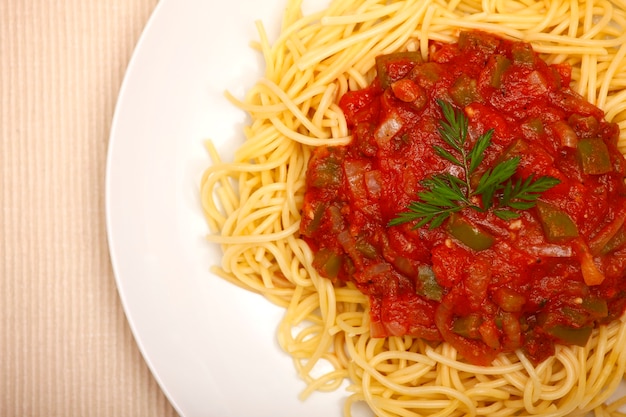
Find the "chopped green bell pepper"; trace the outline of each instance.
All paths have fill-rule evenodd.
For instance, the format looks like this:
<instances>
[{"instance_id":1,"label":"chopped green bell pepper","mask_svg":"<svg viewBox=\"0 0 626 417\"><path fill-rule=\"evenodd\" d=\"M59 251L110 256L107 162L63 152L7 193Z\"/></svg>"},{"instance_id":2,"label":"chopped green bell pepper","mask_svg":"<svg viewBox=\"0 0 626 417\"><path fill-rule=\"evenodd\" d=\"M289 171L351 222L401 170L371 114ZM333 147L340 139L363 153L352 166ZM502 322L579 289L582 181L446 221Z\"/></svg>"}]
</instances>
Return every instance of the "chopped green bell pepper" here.
<instances>
[{"instance_id":1,"label":"chopped green bell pepper","mask_svg":"<svg viewBox=\"0 0 626 417\"><path fill-rule=\"evenodd\" d=\"M615 250L620 248L626 244L626 229L622 226L611 238L601 250L600 253L604 255L609 253Z\"/></svg>"},{"instance_id":2,"label":"chopped green bell pepper","mask_svg":"<svg viewBox=\"0 0 626 417\"><path fill-rule=\"evenodd\" d=\"M418 268L418 279L421 283L421 288L417 288L417 293L431 300L441 301L443 297L443 288L439 284L436 279L434 272L431 266L427 265L420 265Z\"/></svg>"},{"instance_id":3,"label":"chopped green bell pepper","mask_svg":"<svg viewBox=\"0 0 626 417\"><path fill-rule=\"evenodd\" d=\"M464 51L468 49L477 49L484 52L485 55L490 55L496 50L500 43L499 39L487 33L478 31L464 31L459 34L458 45L460 50Z\"/></svg>"},{"instance_id":4,"label":"chopped green bell pepper","mask_svg":"<svg viewBox=\"0 0 626 417\"><path fill-rule=\"evenodd\" d=\"M510 312L517 312L521 311L526 301L525 297L512 289L505 287L500 287L494 292L493 297L493 301L505 311Z\"/></svg>"},{"instance_id":5,"label":"chopped green bell pepper","mask_svg":"<svg viewBox=\"0 0 626 417\"><path fill-rule=\"evenodd\" d=\"M531 45L527 43L517 42L513 44L511 52L513 58L513 62L517 64L534 64L535 58L535 54L533 50Z\"/></svg>"},{"instance_id":6,"label":"chopped green bell pepper","mask_svg":"<svg viewBox=\"0 0 626 417\"><path fill-rule=\"evenodd\" d=\"M414 67L409 75L410 78L415 79L420 79L428 82L432 84L436 82L440 79L442 74L442 70L439 64L435 62L427 62L422 64L421 64Z\"/></svg>"},{"instance_id":7,"label":"chopped green bell pepper","mask_svg":"<svg viewBox=\"0 0 626 417\"><path fill-rule=\"evenodd\" d=\"M574 345L584 347L589 339L593 330L592 326L586 326L579 328L575 328L562 325L556 325L546 329L546 332L554 337L563 344Z\"/></svg>"},{"instance_id":8,"label":"chopped green bell pepper","mask_svg":"<svg viewBox=\"0 0 626 417\"><path fill-rule=\"evenodd\" d=\"M596 318L603 318L608 317L608 305L606 300L598 298L587 297L583 299L581 306L589 313Z\"/></svg>"},{"instance_id":9,"label":"chopped green bell pepper","mask_svg":"<svg viewBox=\"0 0 626 417\"><path fill-rule=\"evenodd\" d=\"M312 185L316 187L322 188L330 186L336 186L341 183L342 175L342 171L340 163L336 160L332 158L327 158L322 162L314 166L313 171L311 174L312 181Z\"/></svg>"},{"instance_id":10,"label":"chopped green bell pepper","mask_svg":"<svg viewBox=\"0 0 626 417\"><path fill-rule=\"evenodd\" d=\"M366 241L362 239L358 239L356 243L356 249L366 258L371 259L375 259L377 255L376 249L373 245Z\"/></svg>"},{"instance_id":11,"label":"chopped green bell pepper","mask_svg":"<svg viewBox=\"0 0 626 417\"><path fill-rule=\"evenodd\" d=\"M568 323L573 325L582 326L589 318L588 314L580 309L567 306L563 306L560 310L560 312L564 318L566 318Z\"/></svg>"},{"instance_id":12,"label":"chopped green bell pepper","mask_svg":"<svg viewBox=\"0 0 626 417\"><path fill-rule=\"evenodd\" d=\"M315 206L313 215L313 219L306 225L305 230L303 230L303 234L310 237L314 232L318 230L321 224L322 219L328 206L328 203L320 203Z\"/></svg>"},{"instance_id":13,"label":"chopped green bell pepper","mask_svg":"<svg viewBox=\"0 0 626 417\"><path fill-rule=\"evenodd\" d=\"M338 254L332 250L327 248L323 248L315 254L312 264L316 269L321 271L324 273L322 275L328 278L336 278L339 272L342 265L342 257Z\"/></svg>"},{"instance_id":14,"label":"chopped green bell pepper","mask_svg":"<svg viewBox=\"0 0 626 417\"><path fill-rule=\"evenodd\" d=\"M389 71L389 65L395 62L402 62L415 65L423 62L423 61L420 51L406 51L404 52L400 52L377 56L375 59L376 68L379 81L383 89L389 87L392 82L396 81L391 75Z\"/></svg>"},{"instance_id":15,"label":"chopped green bell pepper","mask_svg":"<svg viewBox=\"0 0 626 417\"><path fill-rule=\"evenodd\" d=\"M462 107L464 107L472 103L480 100L480 96L477 89L477 81L466 74L463 74L458 77L450 88L450 94L455 103Z\"/></svg>"},{"instance_id":16,"label":"chopped green bell pepper","mask_svg":"<svg viewBox=\"0 0 626 417\"><path fill-rule=\"evenodd\" d=\"M609 151L603 140L599 138L588 138L579 140L576 153L579 162L584 173L593 175L604 174L612 171L612 166Z\"/></svg>"},{"instance_id":17,"label":"chopped green bell pepper","mask_svg":"<svg viewBox=\"0 0 626 417\"><path fill-rule=\"evenodd\" d=\"M540 118L534 118L524 122L522 125L522 131L530 133L534 137L543 134L545 130L543 122Z\"/></svg>"},{"instance_id":18,"label":"chopped green bell pepper","mask_svg":"<svg viewBox=\"0 0 626 417\"><path fill-rule=\"evenodd\" d=\"M491 76L491 80L490 85L495 88L501 87L502 83L502 79L504 72L508 69L512 62L507 58L498 54L495 58L495 67Z\"/></svg>"},{"instance_id":19,"label":"chopped green bell pepper","mask_svg":"<svg viewBox=\"0 0 626 417\"><path fill-rule=\"evenodd\" d=\"M456 318L453 324L452 328L453 332L466 338L473 339L481 339L481 335L479 331L479 328L482 322L480 315L476 313L472 313L467 316L461 317Z\"/></svg>"},{"instance_id":20,"label":"chopped green bell pepper","mask_svg":"<svg viewBox=\"0 0 626 417\"><path fill-rule=\"evenodd\" d=\"M547 240L552 243L562 243L578 236L578 230L576 225L567 213L553 205L542 201L538 201L536 207L543 230Z\"/></svg>"},{"instance_id":21,"label":"chopped green bell pepper","mask_svg":"<svg viewBox=\"0 0 626 417\"><path fill-rule=\"evenodd\" d=\"M469 222L467 219L457 215L451 215L447 225L447 229L450 234L467 246L477 251L485 250L492 246L495 241L494 237L487 232Z\"/></svg>"}]
</instances>

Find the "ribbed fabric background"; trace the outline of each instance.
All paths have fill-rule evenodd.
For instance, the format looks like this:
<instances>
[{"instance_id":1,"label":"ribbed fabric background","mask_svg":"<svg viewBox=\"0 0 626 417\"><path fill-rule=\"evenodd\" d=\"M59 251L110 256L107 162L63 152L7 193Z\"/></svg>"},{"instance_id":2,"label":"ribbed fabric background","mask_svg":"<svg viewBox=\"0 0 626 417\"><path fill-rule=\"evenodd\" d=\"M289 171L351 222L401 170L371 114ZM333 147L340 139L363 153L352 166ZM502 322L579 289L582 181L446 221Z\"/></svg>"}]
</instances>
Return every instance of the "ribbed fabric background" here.
<instances>
[{"instance_id":1,"label":"ribbed fabric background","mask_svg":"<svg viewBox=\"0 0 626 417\"><path fill-rule=\"evenodd\" d=\"M104 198L104 178L109 129L119 88L130 57L141 32L158 0L0 0L0 219L0 378L0 416L174 416L175 412L152 377L135 344L119 300L108 254L105 225Z\"/></svg>"}]
</instances>

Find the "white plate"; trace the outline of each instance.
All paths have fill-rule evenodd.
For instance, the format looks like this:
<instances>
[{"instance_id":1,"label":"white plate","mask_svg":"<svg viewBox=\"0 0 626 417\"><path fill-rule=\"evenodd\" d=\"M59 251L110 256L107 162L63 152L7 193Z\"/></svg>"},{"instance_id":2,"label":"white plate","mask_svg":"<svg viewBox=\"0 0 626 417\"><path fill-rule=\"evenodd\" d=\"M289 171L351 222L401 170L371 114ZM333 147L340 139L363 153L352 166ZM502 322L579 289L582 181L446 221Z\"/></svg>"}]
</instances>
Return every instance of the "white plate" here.
<instances>
[{"instance_id":1,"label":"white plate","mask_svg":"<svg viewBox=\"0 0 626 417\"><path fill-rule=\"evenodd\" d=\"M284 0L232 0L227 2L206 0L161 0L149 22L134 53L119 96L110 138L106 185L107 224L111 256L120 296L129 322L142 354L163 390L178 412L184 417L299 416L341 416L343 392L315 395L303 403L296 398L305 385L296 375L290 357L282 352L276 343L275 334L281 311L260 297L231 286L209 273L209 265L220 262L220 251L203 240L208 230L201 213L198 193L201 174L210 160L203 147L204 139L210 137L217 141L220 149L228 155L241 140L240 128L246 116L231 106L222 95L226 88L239 97L264 70L260 56L249 47L249 41L258 39L254 21L261 18L272 38L277 36Z\"/></svg>"},{"instance_id":2,"label":"white plate","mask_svg":"<svg viewBox=\"0 0 626 417\"><path fill-rule=\"evenodd\" d=\"M209 266L220 262L220 250L204 241L207 227L201 213L198 182L209 161L203 147L204 138L212 138L224 155L230 155L242 140L241 129L247 118L226 101L222 92L227 89L240 98L263 72L263 63L259 54L250 49L249 42L258 38L254 22L262 19L271 40L277 35L285 0L161 0L153 14L132 57L119 97L111 132L107 167L106 190L107 225L111 257L121 299L132 330L144 358L167 397L182 417L224 417L341 416L345 392L317 393L303 403L296 398L305 385L296 375L291 359L277 345L275 335L282 311L262 298L226 283L209 272ZM307 0L308 10L325 5L328 0Z\"/></svg>"}]
</instances>

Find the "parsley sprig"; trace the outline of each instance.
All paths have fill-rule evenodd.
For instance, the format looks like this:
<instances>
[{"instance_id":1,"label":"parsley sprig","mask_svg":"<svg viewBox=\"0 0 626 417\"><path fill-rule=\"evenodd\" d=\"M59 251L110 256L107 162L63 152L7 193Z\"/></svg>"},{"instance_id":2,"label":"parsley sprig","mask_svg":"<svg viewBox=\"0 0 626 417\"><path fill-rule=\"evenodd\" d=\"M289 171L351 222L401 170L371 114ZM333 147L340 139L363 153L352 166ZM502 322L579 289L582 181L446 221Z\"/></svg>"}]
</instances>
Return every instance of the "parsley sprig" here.
<instances>
[{"instance_id":1,"label":"parsley sprig","mask_svg":"<svg viewBox=\"0 0 626 417\"><path fill-rule=\"evenodd\" d=\"M422 181L425 189L417 194L418 199L409 204L406 211L399 213L388 225L393 226L417 220L415 228L429 224L430 229L438 227L452 214L467 208L482 212L492 210L495 215L505 220L517 219L521 214L512 209L525 210L534 206L540 194L561 182L554 177L542 176L535 179L532 175L525 179L516 179L512 178L520 162L520 157L516 156L498 163L481 174L477 184L473 185L471 179L483 161L485 150L490 146L493 133L492 128L478 138L472 147L468 150L468 120L463 112L455 109L450 103L438 100L445 119L440 121L439 134L450 150L434 144L434 149L437 155L462 168L463 175L456 176L449 172L436 174Z\"/></svg>"}]
</instances>

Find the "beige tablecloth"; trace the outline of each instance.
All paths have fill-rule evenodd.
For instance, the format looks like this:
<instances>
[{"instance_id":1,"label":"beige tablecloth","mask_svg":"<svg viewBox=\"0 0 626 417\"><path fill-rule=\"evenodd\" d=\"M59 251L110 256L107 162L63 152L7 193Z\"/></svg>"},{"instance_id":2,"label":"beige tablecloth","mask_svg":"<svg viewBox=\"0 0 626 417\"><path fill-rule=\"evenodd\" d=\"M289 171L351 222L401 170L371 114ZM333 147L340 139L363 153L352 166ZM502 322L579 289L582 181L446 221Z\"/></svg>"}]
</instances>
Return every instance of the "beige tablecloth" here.
<instances>
[{"instance_id":1,"label":"beige tablecloth","mask_svg":"<svg viewBox=\"0 0 626 417\"><path fill-rule=\"evenodd\" d=\"M171 416L176 414L153 378L137 348L120 303L110 263L105 230L104 179L109 130L119 87L134 47L158 0L0 0L0 251L3 261L0 267L0 416Z\"/></svg>"}]
</instances>

